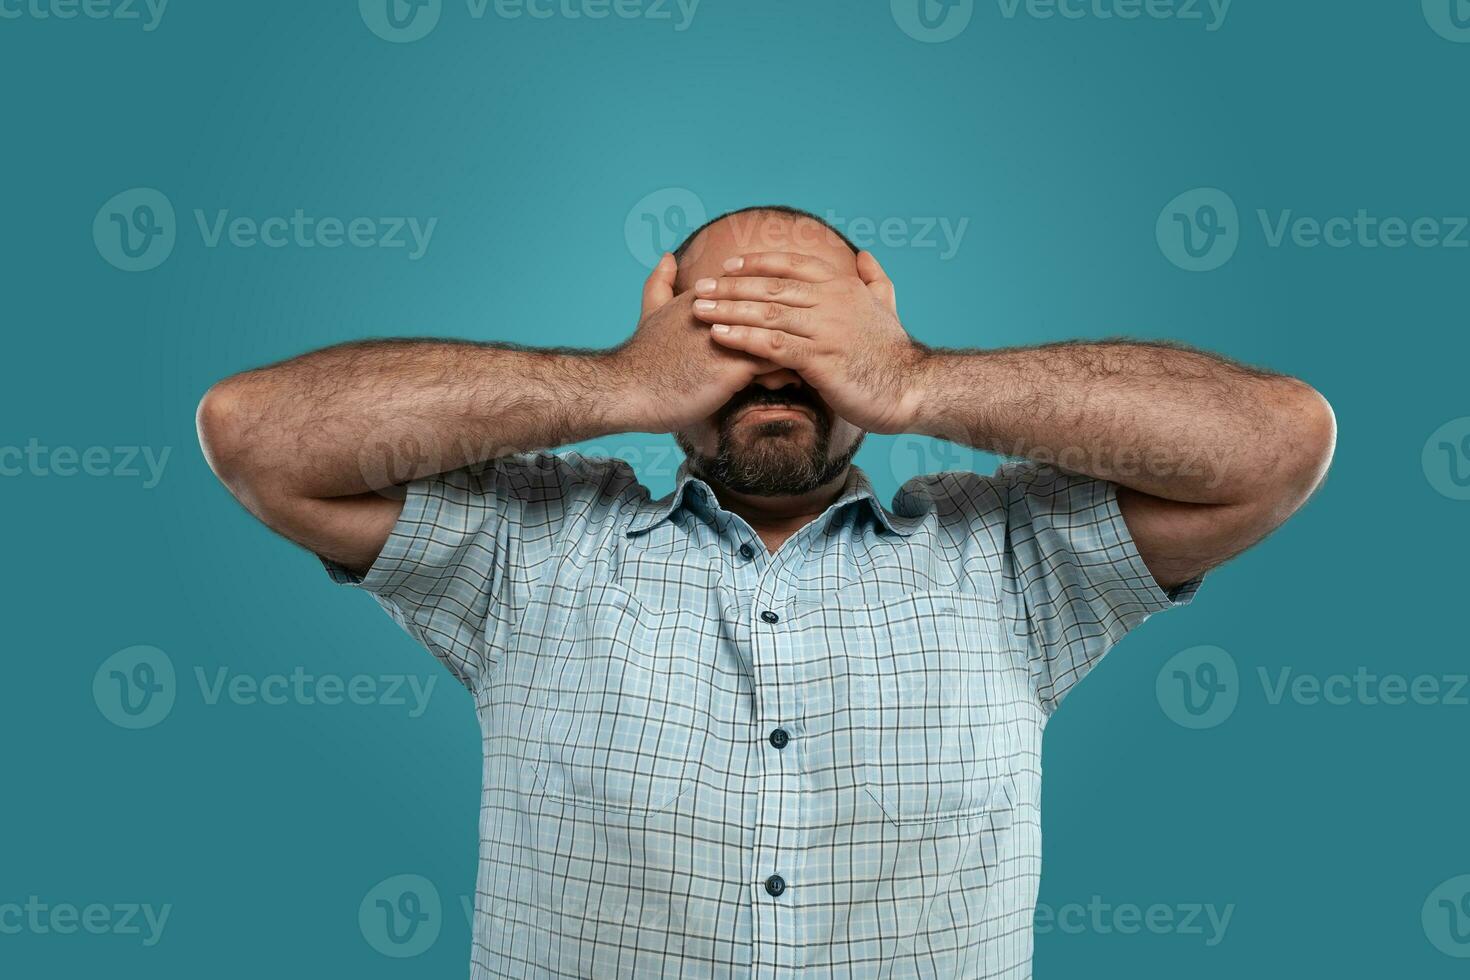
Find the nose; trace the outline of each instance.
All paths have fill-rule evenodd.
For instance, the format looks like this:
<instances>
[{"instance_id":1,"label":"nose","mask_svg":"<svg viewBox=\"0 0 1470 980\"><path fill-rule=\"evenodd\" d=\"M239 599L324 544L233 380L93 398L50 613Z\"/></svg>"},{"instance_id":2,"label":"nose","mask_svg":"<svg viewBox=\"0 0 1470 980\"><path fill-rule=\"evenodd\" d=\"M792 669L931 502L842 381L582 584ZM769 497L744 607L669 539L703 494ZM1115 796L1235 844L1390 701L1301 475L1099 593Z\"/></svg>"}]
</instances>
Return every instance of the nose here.
<instances>
[{"instance_id":1,"label":"nose","mask_svg":"<svg viewBox=\"0 0 1470 980\"><path fill-rule=\"evenodd\" d=\"M775 391L788 386L803 387L803 382L799 374L789 369L782 368L777 370L758 375L752 380L757 384L769 390Z\"/></svg>"}]
</instances>

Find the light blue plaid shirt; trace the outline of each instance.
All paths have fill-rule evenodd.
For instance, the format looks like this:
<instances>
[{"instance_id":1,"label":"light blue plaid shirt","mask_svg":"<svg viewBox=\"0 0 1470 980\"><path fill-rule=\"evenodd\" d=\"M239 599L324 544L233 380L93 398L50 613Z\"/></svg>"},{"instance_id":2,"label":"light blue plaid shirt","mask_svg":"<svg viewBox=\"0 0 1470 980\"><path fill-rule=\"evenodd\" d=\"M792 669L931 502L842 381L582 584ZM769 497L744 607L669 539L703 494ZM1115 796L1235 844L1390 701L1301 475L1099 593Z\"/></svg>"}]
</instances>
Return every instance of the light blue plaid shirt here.
<instances>
[{"instance_id":1,"label":"light blue plaid shirt","mask_svg":"<svg viewBox=\"0 0 1470 980\"><path fill-rule=\"evenodd\" d=\"M1040 855L1041 732L1055 706L1117 640L1156 611L1191 600L1199 579L1165 594L1146 570L1117 507L1114 484L1027 463L1005 464L993 477L955 471L908 480L887 512L855 466L838 501L770 555L746 520L721 508L707 484L681 467L673 494L654 502L626 463L566 453L519 454L413 483L387 546L362 580L327 562L336 581L361 585L474 693L483 735L484 770L471 977L1029 977Z\"/></svg>"}]
</instances>

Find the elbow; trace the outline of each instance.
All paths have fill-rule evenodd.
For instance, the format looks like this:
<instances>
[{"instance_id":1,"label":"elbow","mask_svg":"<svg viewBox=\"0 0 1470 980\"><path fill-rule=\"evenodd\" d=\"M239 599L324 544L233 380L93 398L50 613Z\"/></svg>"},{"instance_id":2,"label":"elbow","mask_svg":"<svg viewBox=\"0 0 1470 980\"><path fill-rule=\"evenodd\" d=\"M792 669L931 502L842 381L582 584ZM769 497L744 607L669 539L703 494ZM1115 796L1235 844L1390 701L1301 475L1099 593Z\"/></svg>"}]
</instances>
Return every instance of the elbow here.
<instances>
[{"instance_id":1,"label":"elbow","mask_svg":"<svg viewBox=\"0 0 1470 980\"><path fill-rule=\"evenodd\" d=\"M196 428L201 448L211 469L226 485L230 485L234 475L238 471L243 441L241 434L243 419L242 395L231 378L213 385L202 397L196 411Z\"/></svg>"},{"instance_id":2,"label":"elbow","mask_svg":"<svg viewBox=\"0 0 1470 980\"><path fill-rule=\"evenodd\" d=\"M1321 485L1326 476L1334 454L1337 435L1335 413L1326 398L1311 386L1296 381L1290 396L1288 412L1289 426L1287 481L1294 505L1300 505Z\"/></svg>"}]
</instances>

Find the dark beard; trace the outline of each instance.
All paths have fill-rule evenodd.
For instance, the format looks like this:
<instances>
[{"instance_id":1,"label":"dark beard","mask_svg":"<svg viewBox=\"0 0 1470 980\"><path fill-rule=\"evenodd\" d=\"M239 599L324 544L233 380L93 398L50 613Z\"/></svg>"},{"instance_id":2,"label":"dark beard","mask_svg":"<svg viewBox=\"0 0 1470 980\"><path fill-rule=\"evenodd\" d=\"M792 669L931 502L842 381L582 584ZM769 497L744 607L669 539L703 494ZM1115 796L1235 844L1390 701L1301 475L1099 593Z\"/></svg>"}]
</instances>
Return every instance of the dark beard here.
<instances>
[{"instance_id":1,"label":"dark beard","mask_svg":"<svg viewBox=\"0 0 1470 980\"><path fill-rule=\"evenodd\" d=\"M676 434L676 440L687 456L693 473L739 493L760 496L783 496L804 494L826 485L846 470L864 439L861 434L846 452L833 459L828 458L832 426L818 413L815 438L809 451L799 450L780 438L795 430L798 423L785 419L768 421L750 427L746 446L738 445L733 432L732 412L727 412L720 425L716 455L700 455L682 435ZM789 404L790 398L753 398L735 407L742 408L752 401Z\"/></svg>"}]
</instances>

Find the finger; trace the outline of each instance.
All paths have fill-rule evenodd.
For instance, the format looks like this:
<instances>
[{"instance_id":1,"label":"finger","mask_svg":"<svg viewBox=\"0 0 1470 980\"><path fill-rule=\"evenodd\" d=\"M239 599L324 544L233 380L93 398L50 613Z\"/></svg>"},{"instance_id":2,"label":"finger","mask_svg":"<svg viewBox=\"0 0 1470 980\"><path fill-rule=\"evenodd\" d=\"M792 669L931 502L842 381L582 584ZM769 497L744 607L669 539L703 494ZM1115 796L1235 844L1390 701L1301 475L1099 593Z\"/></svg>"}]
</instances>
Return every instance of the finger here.
<instances>
[{"instance_id":1,"label":"finger","mask_svg":"<svg viewBox=\"0 0 1470 980\"><path fill-rule=\"evenodd\" d=\"M781 330L720 323L711 326L711 336L717 343L741 351L783 367L798 371L810 359L812 348L809 340Z\"/></svg>"},{"instance_id":2,"label":"finger","mask_svg":"<svg viewBox=\"0 0 1470 980\"><path fill-rule=\"evenodd\" d=\"M699 299L694 302L693 309L695 317L708 323L736 324L774 329L810 337L812 331L806 311L802 308L790 307L780 303L731 300L719 300Z\"/></svg>"},{"instance_id":3,"label":"finger","mask_svg":"<svg viewBox=\"0 0 1470 980\"><path fill-rule=\"evenodd\" d=\"M644 284L642 296L641 316L645 316L673 299L675 278L677 274L677 263L672 254L665 252Z\"/></svg>"},{"instance_id":4,"label":"finger","mask_svg":"<svg viewBox=\"0 0 1470 980\"><path fill-rule=\"evenodd\" d=\"M838 271L832 265L817 257L800 253L782 252L759 252L731 258L723 264L726 275L781 277L816 283L829 281L837 277Z\"/></svg>"},{"instance_id":5,"label":"finger","mask_svg":"<svg viewBox=\"0 0 1470 980\"><path fill-rule=\"evenodd\" d=\"M792 279L761 277L723 277L718 279L706 278L697 281L694 288L697 295L703 298L721 300L773 301L787 306L807 308L816 305L817 299L814 284Z\"/></svg>"},{"instance_id":6,"label":"finger","mask_svg":"<svg viewBox=\"0 0 1470 980\"><path fill-rule=\"evenodd\" d=\"M877 259L871 252L864 250L857 255L857 267L859 278L866 284L872 284L879 281L884 281L888 278Z\"/></svg>"},{"instance_id":7,"label":"finger","mask_svg":"<svg viewBox=\"0 0 1470 980\"><path fill-rule=\"evenodd\" d=\"M897 313L896 294L895 287L884 271L876 257L867 251L859 252L857 264L858 274L871 293L887 306L892 312Z\"/></svg>"}]
</instances>

